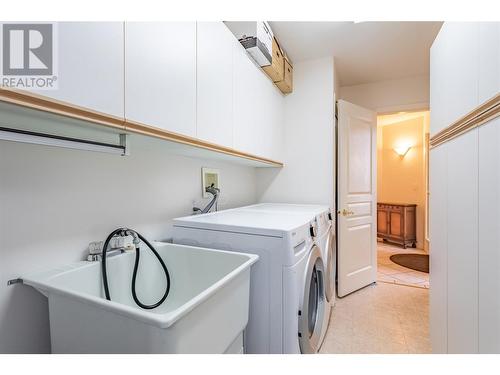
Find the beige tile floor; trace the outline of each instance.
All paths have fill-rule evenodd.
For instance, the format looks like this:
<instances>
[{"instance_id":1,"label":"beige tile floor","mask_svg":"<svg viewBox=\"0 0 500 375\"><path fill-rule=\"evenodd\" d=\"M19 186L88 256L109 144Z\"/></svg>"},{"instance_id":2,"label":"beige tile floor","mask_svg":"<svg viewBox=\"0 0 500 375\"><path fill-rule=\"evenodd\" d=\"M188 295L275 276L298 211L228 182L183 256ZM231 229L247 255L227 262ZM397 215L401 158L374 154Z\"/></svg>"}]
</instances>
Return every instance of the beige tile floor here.
<instances>
[{"instance_id":1,"label":"beige tile floor","mask_svg":"<svg viewBox=\"0 0 500 375\"><path fill-rule=\"evenodd\" d=\"M391 255L399 253L405 253L426 254L423 250L410 248L405 249L395 246L380 242L378 242L378 275L377 280L381 282L415 286L423 288L429 288L429 274L427 273L417 271L400 266L389 259Z\"/></svg>"},{"instance_id":2,"label":"beige tile floor","mask_svg":"<svg viewBox=\"0 0 500 375\"><path fill-rule=\"evenodd\" d=\"M367 353L388 354L427 353L431 352L429 337L428 316L428 289L385 283L377 283L364 288L341 299L338 298L331 314L329 328L319 353L334 354L356 354Z\"/></svg>"}]
</instances>

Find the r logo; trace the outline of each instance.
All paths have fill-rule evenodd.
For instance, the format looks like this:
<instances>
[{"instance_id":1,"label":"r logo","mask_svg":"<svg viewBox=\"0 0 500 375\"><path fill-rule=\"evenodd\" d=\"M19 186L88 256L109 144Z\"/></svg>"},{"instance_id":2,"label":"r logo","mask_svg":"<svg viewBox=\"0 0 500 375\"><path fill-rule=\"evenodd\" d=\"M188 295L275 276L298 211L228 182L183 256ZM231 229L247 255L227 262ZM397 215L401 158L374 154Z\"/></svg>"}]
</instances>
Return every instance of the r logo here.
<instances>
[{"instance_id":1,"label":"r logo","mask_svg":"<svg viewBox=\"0 0 500 375\"><path fill-rule=\"evenodd\" d=\"M53 74L53 24L3 24L3 76L25 76L29 75L44 76Z\"/></svg>"}]
</instances>

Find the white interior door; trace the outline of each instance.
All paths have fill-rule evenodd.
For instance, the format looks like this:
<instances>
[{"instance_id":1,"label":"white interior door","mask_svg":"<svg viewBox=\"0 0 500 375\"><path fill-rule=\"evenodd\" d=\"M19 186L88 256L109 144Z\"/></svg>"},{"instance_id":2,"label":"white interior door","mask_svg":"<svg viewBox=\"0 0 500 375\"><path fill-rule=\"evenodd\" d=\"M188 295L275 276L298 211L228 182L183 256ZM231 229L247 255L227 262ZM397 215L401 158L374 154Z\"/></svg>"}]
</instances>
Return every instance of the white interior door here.
<instances>
[{"instance_id":1,"label":"white interior door","mask_svg":"<svg viewBox=\"0 0 500 375\"><path fill-rule=\"evenodd\" d=\"M345 101L339 100L338 105L338 163L337 188L338 257L338 296L342 297L376 281L377 268L376 235L376 116L374 112Z\"/></svg>"}]
</instances>

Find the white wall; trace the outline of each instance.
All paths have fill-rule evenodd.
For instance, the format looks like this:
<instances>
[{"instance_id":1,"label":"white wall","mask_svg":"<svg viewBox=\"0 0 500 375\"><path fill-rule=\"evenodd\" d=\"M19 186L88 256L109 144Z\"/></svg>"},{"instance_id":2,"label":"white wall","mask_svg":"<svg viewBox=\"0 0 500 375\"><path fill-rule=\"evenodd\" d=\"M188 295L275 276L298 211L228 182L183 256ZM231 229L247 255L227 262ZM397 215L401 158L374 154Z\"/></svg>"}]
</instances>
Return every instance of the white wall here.
<instances>
[{"instance_id":1,"label":"white wall","mask_svg":"<svg viewBox=\"0 0 500 375\"><path fill-rule=\"evenodd\" d=\"M294 65L294 91L285 98L284 147L284 166L281 170L271 169L262 169L257 171L258 201L266 202L312 203L327 204L334 208L334 148L335 144L334 121L334 91L335 83L333 58L324 58L300 62Z\"/></svg>"},{"instance_id":2,"label":"white wall","mask_svg":"<svg viewBox=\"0 0 500 375\"><path fill-rule=\"evenodd\" d=\"M166 239L171 235L171 218L190 214L193 200L201 199L201 166L220 168L223 193L221 205L227 208L256 202L256 182L255 169L226 163L178 156L167 153L159 141L133 136L132 141L132 155L128 157L5 142L0 143L0 353L44 353L50 351L49 325L46 298L29 287L21 285L6 287L8 280L39 269L65 264L83 259L89 241L104 239L110 231L119 226L129 226L136 229L152 240Z\"/></svg>"},{"instance_id":3,"label":"white wall","mask_svg":"<svg viewBox=\"0 0 500 375\"><path fill-rule=\"evenodd\" d=\"M374 110L379 113L427 109L429 106L429 76L425 75L393 80L389 80L351 86L344 86L340 88L340 98L358 105Z\"/></svg>"}]
</instances>

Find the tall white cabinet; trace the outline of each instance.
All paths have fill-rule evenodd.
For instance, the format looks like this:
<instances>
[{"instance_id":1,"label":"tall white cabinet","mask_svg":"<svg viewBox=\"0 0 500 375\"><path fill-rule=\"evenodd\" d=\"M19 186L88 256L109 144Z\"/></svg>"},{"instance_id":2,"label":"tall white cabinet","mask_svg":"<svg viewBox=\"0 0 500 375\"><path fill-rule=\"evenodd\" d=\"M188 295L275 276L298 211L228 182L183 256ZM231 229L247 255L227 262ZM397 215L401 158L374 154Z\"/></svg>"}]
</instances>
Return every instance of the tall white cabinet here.
<instances>
[{"instance_id":1,"label":"tall white cabinet","mask_svg":"<svg viewBox=\"0 0 500 375\"><path fill-rule=\"evenodd\" d=\"M500 117L492 120L430 150L430 328L433 351L437 353L500 353L500 251L500 130ZM431 137L500 92L500 40L499 23L445 23L431 48Z\"/></svg>"},{"instance_id":2,"label":"tall white cabinet","mask_svg":"<svg viewBox=\"0 0 500 375\"><path fill-rule=\"evenodd\" d=\"M478 223L479 230L478 237L478 309L479 353L500 353L500 234L500 117L478 129L479 162L478 173L479 178Z\"/></svg>"},{"instance_id":3,"label":"tall white cabinet","mask_svg":"<svg viewBox=\"0 0 500 375\"><path fill-rule=\"evenodd\" d=\"M447 309L448 263L448 236L446 231L447 225L448 214L447 210L448 198L447 154L446 145L431 150L429 160L429 179L430 185L429 206L430 266L430 285L432 285L429 296L430 314L430 337L432 344L432 349L434 353L448 353L448 331L447 327L448 315Z\"/></svg>"},{"instance_id":4,"label":"tall white cabinet","mask_svg":"<svg viewBox=\"0 0 500 375\"><path fill-rule=\"evenodd\" d=\"M478 195L478 165L477 128L455 139L444 145L447 149L447 229L448 262L447 273L448 289L447 287L448 347L448 353L478 353L478 303L477 299L478 287L478 213L477 209Z\"/></svg>"}]
</instances>

